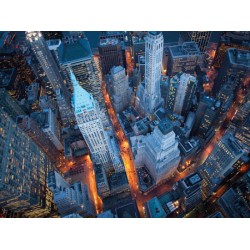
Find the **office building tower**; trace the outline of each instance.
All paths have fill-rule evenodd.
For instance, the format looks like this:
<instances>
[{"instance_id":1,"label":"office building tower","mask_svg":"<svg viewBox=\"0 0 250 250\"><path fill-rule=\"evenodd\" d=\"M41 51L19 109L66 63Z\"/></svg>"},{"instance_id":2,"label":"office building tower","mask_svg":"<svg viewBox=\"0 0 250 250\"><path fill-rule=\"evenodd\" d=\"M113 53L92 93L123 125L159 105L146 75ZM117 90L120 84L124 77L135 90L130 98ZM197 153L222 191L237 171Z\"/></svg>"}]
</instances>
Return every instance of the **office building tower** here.
<instances>
[{"instance_id":1,"label":"office building tower","mask_svg":"<svg viewBox=\"0 0 250 250\"><path fill-rule=\"evenodd\" d=\"M31 138L50 159L52 162L56 162L58 157L59 157L59 152L55 147L51 141L47 138L45 134L40 128L38 124L33 120L20 108L18 103L8 94L6 90L2 89L0 89L0 106L2 110L6 112L11 119L16 122L19 127Z\"/></svg>"},{"instance_id":2,"label":"office building tower","mask_svg":"<svg viewBox=\"0 0 250 250\"><path fill-rule=\"evenodd\" d=\"M139 60L138 58L138 66L140 74L141 81L143 81L145 78L145 56L140 55L139 57L138 55Z\"/></svg>"},{"instance_id":3,"label":"office building tower","mask_svg":"<svg viewBox=\"0 0 250 250\"><path fill-rule=\"evenodd\" d=\"M70 94L69 94L61 76L58 66L55 61L45 41L40 32L26 32L26 36L30 43L34 53L37 59L41 65L52 87L53 91L56 95L56 99L58 105L63 126L73 125L75 121L75 117L70 104Z\"/></svg>"},{"instance_id":4,"label":"office building tower","mask_svg":"<svg viewBox=\"0 0 250 250\"><path fill-rule=\"evenodd\" d=\"M171 123L168 119L163 119L154 130L151 134L147 134L146 136L140 135L141 136L130 137L131 141L135 163L136 167L145 166L149 171L153 178L157 184L172 175L176 170L179 164L180 160L180 151L178 148L178 142Z\"/></svg>"},{"instance_id":5,"label":"office building tower","mask_svg":"<svg viewBox=\"0 0 250 250\"><path fill-rule=\"evenodd\" d=\"M200 173L203 179L202 184L202 188L203 198L206 198L214 192L223 179L233 170L232 166L243 154L243 150L235 138L229 133L228 133L223 136L206 160L200 167L199 173Z\"/></svg>"},{"instance_id":6,"label":"office building tower","mask_svg":"<svg viewBox=\"0 0 250 250\"><path fill-rule=\"evenodd\" d=\"M74 43L78 41L79 39L86 38L84 32L80 31L62 31L62 35L61 39L63 43L68 44Z\"/></svg>"},{"instance_id":7,"label":"office building tower","mask_svg":"<svg viewBox=\"0 0 250 250\"><path fill-rule=\"evenodd\" d=\"M128 79L126 76L125 69L121 66L114 67L111 70L111 98L113 106L116 112L119 113L125 109L128 105L130 100L131 93L131 89L129 87Z\"/></svg>"},{"instance_id":8,"label":"office building tower","mask_svg":"<svg viewBox=\"0 0 250 250\"><path fill-rule=\"evenodd\" d=\"M163 36L161 32L149 32L145 38L145 77L144 82L141 83L138 89L137 93L136 106L139 111L143 114L150 115L152 114L162 105L163 101L161 97L160 85L161 79L161 73L163 53L163 47L164 41Z\"/></svg>"},{"instance_id":9,"label":"office building tower","mask_svg":"<svg viewBox=\"0 0 250 250\"><path fill-rule=\"evenodd\" d=\"M93 56L88 40L85 38L77 38L72 39L68 39L67 42L62 43L58 49L58 55L60 67L62 71L64 77L66 81L66 86L72 94L73 92L73 84L71 81L69 67L72 70L81 87L82 87L88 92L92 94L93 96L99 103L102 108L105 106L104 101L103 95L101 89L101 85L100 81L98 77L98 70L94 60Z\"/></svg>"},{"instance_id":10,"label":"office building tower","mask_svg":"<svg viewBox=\"0 0 250 250\"><path fill-rule=\"evenodd\" d=\"M206 52L211 36L212 32L210 31L183 31L185 32L180 32L179 41L182 45L182 43L191 41L196 43L201 53L203 54Z\"/></svg>"},{"instance_id":11,"label":"office building tower","mask_svg":"<svg viewBox=\"0 0 250 250\"><path fill-rule=\"evenodd\" d=\"M196 77L192 76L189 74L183 73L181 72L176 75L170 79L169 92L168 90L167 99L167 109L179 115L186 116L188 113L191 107L195 92L197 86L197 82Z\"/></svg>"},{"instance_id":12,"label":"office building tower","mask_svg":"<svg viewBox=\"0 0 250 250\"><path fill-rule=\"evenodd\" d=\"M75 77L71 70L71 80L73 84L74 88L73 98L72 100L77 123L78 126L89 148L94 163L101 165L107 172L117 167L119 170L121 162L114 162L115 157L112 148L110 138L104 130L103 124L100 115L100 111L99 107L98 102L93 99L93 96L81 87Z\"/></svg>"},{"instance_id":13,"label":"office building tower","mask_svg":"<svg viewBox=\"0 0 250 250\"><path fill-rule=\"evenodd\" d=\"M101 67L103 77L108 74L109 74L112 67L115 66L119 66L119 65L125 68L126 68L126 64L124 64L124 58L122 44L118 39L114 38L106 38L108 39L104 39L100 40L100 43L98 47L100 57Z\"/></svg>"},{"instance_id":14,"label":"office building tower","mask_svg":"<svg viewBox=\"0 0 250 250\"><path fill-rule=\"evenodd\" d=\"M5 69L0 67L0 88L5 88L8 92L11 97L18 101L19 101L26 97L26 93L25 90L27 86L27 83L21 83L20 80L20 76L19 76L16 68L7 68Z\"/></svg>"},{"instance_id":15,"label":"office building tower","mask_svg":"<svg viewBox=\"0 0 250 250\"><path fill-rule=\"evenodd\" d=\"M17 101L12 98L4 88L0 88L0 105L1 109L2 109L6 112L7 112L10 117L15 121L18 116L20 115L24 115L26 114L23 109L19 106Z\"/></svg>"},{"instance_id":16,"label":"office building tower","mask_svg":"<svg viewBox=\"0 0 250 250\"><path fill-rule=\"evenodd\" d=\"M250 31L228 31L223 34L222 33L221 39L217 48L213 64L214 67L219 68L221 67L223 61L225 56L226 56L227 51L229 48L233 48L243 50L249 50L250 46Z\"/></svg>"},{"instance_id":17,"label":"office building tower","mask_svg":"<svg viewBox=\"0 0 250 250\"><path fill-rule=\"evenodd\" d=\"M99 38L101 39L99 40L108 39L114 39L114 38L119 40L120 42L124 42L125 40L125 32L123 31L101 31L100 34Z\"/></svg>"},{"instance_id":18,"label":"office building tower","mask_svg":"<svg viewBox=\"0 0 250 250\"><path fill-rule=\"evenodd\" d=\"M47 137L53 144L57 149L58 151L62 151L64 148L61 141L61 127L58 121L57 120L55 115L51 109L49 108L50 109L45 109L41 112L35 112L31 114L31 118L38 123L41 129L46 135Z\"/></svg>"},{"instance_id":19,"label":"office building tower","mask_svg":"<svg viewBox=\"0 0 250 250\"><path fill-rule=\"evenodd\" d=\"M90 215L90 214L94 215L93 208L91 202L89 198L88 189L86 185L81 182L77 182L71 185L65 181L65 180L60 174L55 171L50 171L48 174L48 186L54 195L54 201L58 209L59 214L64 217L73 213L79 214L82 216Z\"/></svg>"},{"instance_id":20,"label":"office building tower","mask_svg":"<svg viewBox=\"0 0 250 250\"><path fill-rule=\"evenodd\" d=\"M170 54L169 47L176 46L180 44L177 42L171 42L169 43L164 43L163 57L162 70L164 75L167 74L168 64Z\"/></svg>"},{"instance_id":21,"label":"office building tower","mask_svg":"<svg viewBox=\"0 0 250 250\"><path fill-rule=\"evenodd\" d=\"M199 49L196 43L194 42L186 42L181 45L169 46L168 49L169 52L168 57L167 75L172 76L182 71L182 72L187 73L193 75L195 71L195 67L198 65L201 65L201 54Z\"/></svg>"},{"instance_id":22,"label":"office building tower","mask_svg":"<svg viewBox=\"0 0 250 250\"><path fill-rule=\"evenodd\" d=\"M250 150L250 100L249 100L246 102L241 106L239 108L232 121L231 121L229 129L235 134L235 138L241 143L242 143L245 150L249 152Z\"/></svg>"},{"instance_id":23,"label":"office building tower","mask_svg":"<svg viewBox=\"0 0 250 250\"><path fill-rule=\"evenodd\" d=\"M181 204L182 208L184 211L188 211L192 209L198 204L202 201L202 191L201 187L202 179L201 175L198 173L194 173L184 178L177 182L177 185L180 191L181 195Z\"/></svg>"},{"instance_id":24,"label":"office building tower","mask_svg":"<svg viewBox=\"0 0 250 250\"><path fill-rule=\"evenodd\" d=\"M53 142L43 130L42 128L45 123L45 116L41 116L38 118L33 116L29 117L28 115L21 115L17 117L16 122L19 127L33 140L48 157L53 163L57 162L58 161L60 156L60 152L56 147Z\"/></svg>"},{"instance_id":25,"label":"office building tower","mask_svg":"<svg viewBox=\"0 0 250 250\"><path fill-rule=\"evenodd\" d=\"M196 156L198 151L201 149L201 144L200 140L196 137L194 138L188 139L188 137L183 135L178 135L179 139L179 145L178 145L180 150L181 158L180 164L178 169L179 171L183 171L188 167L190 167L195 159ZM175 128L176 130L176 127Z\"/></svg>"},{"instance_id":26,"label":"office building tower","mask_svg":"<svg viewBox=\"0 0 250 250\"><path fill-rule=\"evenodd\" d=\"M59 113L59 112L57 104L55 100L49 96L47 95L42 95L44 96L40 96L39 101L39 105L41 110L47 109L51 109L53 113L54 113L57 118Z\"/></svg>"},{"instance_id":27,"label":"office building tower","mask_svg":"<svg viewBox=\"0 0 250 250\"><path fill-rule=\"evenodd\" d=\"M15 120L13 120L9 114L2 109L0 109L0 206L15 213L20 213L25 216L40 217L45 217L50 215L55 208L53 201L53 197L47 187L46 177L49 170L52 168L53 164L45 153L41 149L23 130L18 127Z\"/></svg>"},{"instance_id":28,"label":"office building tower","mask_svg":"<svg viewBox=\"0 0 250 250\"><path fill-rule=\"evenodd\" d=\"M203 95L200 102L199 101L198 107L195 114L195 120L191 133L192 136L198 136L206 141L209 141L212 137L213 136L215 131L214 131L217 121L218 123L218 118L220 110L219 102L214 99L209 97L205 95Z\"/></svg>"},{"instance_id":29,"label":"office building tower","mask_svg":"<svg viewBox=\"0 0 250 250\"><path fill-rule=\"evenodd\" d=\"M132 54L134 63L134 67L139 67L139 57L142 56L144 57L145 55L145 41L144 36L141 37L137 36L133 36L132 39Z\"/></svg>"},{"instance_id":30,"label":"office building tower","mask_svg":"<svg viewBox=\"0 0 250 250\"><path fill-rule=\"evenodd\" d=\"M248 171L248 172L238 179L234 185L227 191L221 196L217 203L220 207L225 215L230 218L250 218L250 206L249 202L250 182L250 171Z\"/></svg>"},{"instance_id":31,"label":"office building tower","mask_svg":"<svg viewBox=\"0 0 250 250\"><path fill-rule=\"evenodd\" d=\"M239 193L233 188L231 188L225 192L218 200L218 204L223 213L226 217L227 218L250 218L250 210L249 203L248 201L244 199L245 195L241 193L242 191ZM247 191L249 192L249 187ZM246 186L245 189L247 189Z\"/></svg>"},{"instance_id":32,"label":"office building tower","mask_svg":"<svg viewBox=\"0 0 250 250\"><path fill-rule=\"evenodd\" d=\"M228 77L235 77L235 83L236 81L238 86L243 83L246 78L250 77L250 51L248 50L243 50L231 48L229 48L222 62L222 65L219 71L218 77L215 80L213 88L213 95L215 96L219 91L223 84L227 81Z\"/></svg>"}]
</instances>

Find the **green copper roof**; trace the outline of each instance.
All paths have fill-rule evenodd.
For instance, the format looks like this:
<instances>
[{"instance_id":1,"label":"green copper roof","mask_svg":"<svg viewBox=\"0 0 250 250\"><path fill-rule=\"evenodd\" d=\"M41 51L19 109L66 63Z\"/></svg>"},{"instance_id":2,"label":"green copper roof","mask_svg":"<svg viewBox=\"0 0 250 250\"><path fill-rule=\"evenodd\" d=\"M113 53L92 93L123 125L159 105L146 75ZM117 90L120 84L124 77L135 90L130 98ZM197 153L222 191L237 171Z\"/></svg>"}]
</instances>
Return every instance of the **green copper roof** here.
<instances>
[{"instance_id":1,"label":"green copper roof","mask_svg":"<svg viewBox=\"0 0 250 250\"><path fill-rule=\"evenodd\" d=\"M62 64L67 63L86 58L90 58L92 55L92 53L88 40L83 38L78 40L74 43L67 44L63 43L62 42L58 49L58 55L60 64Z\"/></svg>"},{"instance_id":2,"label":"green copper roof","mask_svg":"<svg viewBox=\"0 0 250 250\"><path fill-rule=\"evenodd\" d=\"M170 120L166 118L165 118L159 122L158 127L160 131L161 131L163 135L165 135L169 133L173 130L173 127Z\"/></svg>"}]
</instances>

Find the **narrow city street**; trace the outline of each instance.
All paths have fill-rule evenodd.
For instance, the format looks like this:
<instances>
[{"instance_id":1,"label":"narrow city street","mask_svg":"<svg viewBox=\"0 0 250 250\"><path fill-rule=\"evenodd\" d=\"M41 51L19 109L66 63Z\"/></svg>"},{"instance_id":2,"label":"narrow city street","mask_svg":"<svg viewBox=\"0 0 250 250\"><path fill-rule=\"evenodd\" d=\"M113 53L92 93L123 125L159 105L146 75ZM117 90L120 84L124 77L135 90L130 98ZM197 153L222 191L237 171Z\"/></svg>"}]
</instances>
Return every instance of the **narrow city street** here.
<instances>
[{"instance_id":1,"label":"narrow city street","mask_svg":"<svg viewBox=\"0 0 250 250\"><path fill-rule=\"evenodd\" d=\"M89 193L90 197L90 199L93 203L95 207L96 213L98 214L102 212L102 201L98 194L94 169L93 168L93 164L89 155L90 154L75 158L70 161L64 161L64 163L59 167L59 171L60 171L64 174L70 170L79 167L83 166L83 177L82 182L88 186Z\"/></svg>"},{"instance_id":2,"label":"narrow city street","mask_svg":"<svg viewBox=\"0 0 250 250\"><path fill-rule=\"evenodd\" d=\"M134 67L132 58L131 53L130 47L126 47L125 55L126 57L127 71L127 75L131 76L133 72L133 69Z\"/></svg>"},{"instance_id":3,"label":"narrow city street","mask_svg":"<svg viewBox=\"0 0 250 250\"><path fill-rule=\"evenodd\" d=\"M141 217L145 217L144 207L146 202L156 196L159 196L165 193L170 191L175 183L181 179L187 176L192 172L193 172L203 163L219 141L226 131L225 126L232 118L241 102L241 100L236 101L229 110L228 113L227 118L223 125L218 129L213 137L202 152L197 156L197 160L195 165L186 169L186 170L180 173L177 171L176 175L169 179L165 183L158 186L153 189L146 194L142 194L142 193L139 189L139 184L135 165L134 165L132 152L130 148L128 140L125 135L115 113L113 108L108 94L106 90L105 82L102 82L102 89L105 101L108 111L111 120L114 127L119 144L122 158L123 159L132 195L135 198Z\"/></svg>"}]
</instances>

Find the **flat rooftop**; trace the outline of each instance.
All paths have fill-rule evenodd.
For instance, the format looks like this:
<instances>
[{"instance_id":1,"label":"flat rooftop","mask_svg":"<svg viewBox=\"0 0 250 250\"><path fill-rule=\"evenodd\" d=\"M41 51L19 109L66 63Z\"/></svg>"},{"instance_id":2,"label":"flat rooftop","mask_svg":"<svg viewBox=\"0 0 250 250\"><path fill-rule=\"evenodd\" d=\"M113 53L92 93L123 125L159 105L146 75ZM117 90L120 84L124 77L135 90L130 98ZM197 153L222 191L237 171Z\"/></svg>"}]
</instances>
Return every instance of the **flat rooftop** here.
<instances>
[{"instance_id":1,"label":"flat rooftop","mask_svg":"<svg viewBox=\"0 0 250 250\"><path fill-rule=\"evenodd\" d=\"M135 44L145 44L145 42L144 38L140 38L136 36L133 36L132 39L133 46Z\"/></svg>"},{"instance_id":2,"label":"flat rooftop","mask_svg":"<svg viewBox=\"0 0 250 250\"><path fill-rule=\"evenodd\" d=\"M108 176L108 183L111 190L118 188L124 185L128 184L128 180L125 172L119 172L121 173L116 173L112 174L109 178Z\"/></svg>"},{"instance_id":3,"label":"flat rooftop","mask_svg":"<svg viewBox=\"0 0 250 250\"><path fill-rule=\"evenodd\" d=\"M151 217L154 218L165 218L167 215L160 203L157 197L155 197L153 198L147 202L148 209Z\"/></svg>"},{"instance_id":4,"label":"flat rooftop","mask_svg":"<svg viewBox=\"0 0 250 250\"><path fill-rule=\"evenodd\" d=\"M116 213L118 218L139 218L139 214L135 204L135 202L130 202L132 203L129 203L123 206L116 209Z\"/></svg>"},{"instance_id":5,"label":"flat rooftop","mask_svg":"<svg viewBox=\"0 0 250 250\"><path fill-rule=\"evenodd\" d=\"M123 67L119 65L120 66L113 66L111 69L111 73L114 74L118 73L119 72L124 70L124 68Z\"/></svg>"},{"instance_id":6,"label":"flat rooftop","mask_svg":"<svg viewBox=\"0 0 250 250\"><path fill-rule=\"evenodd\" d=\"M44 128L48 128L49 126L49 112L47 111L43 111L45 112L35 112L31 113L30 118L37 122L40 126L40 127Z\"/></svg>"},{"instance_id":7,"label":"flat rooftop","mask_svg":"<svg viewBox=\"0 0 250 250\"><path fill-rule=\"evenodd\" d=\"M61 41L60 39L50 39L52 40L47 40L46 42L48 46L59 46Z\"/></svg>"},{"instance_id":8,"label":"flat rooftop","mask_svg":"<svg viewBox=\"0 0 250 250\"><path fill-rule=\"evenodd\" d=\"M187 177L185 181L189 183L191 185L193 185L201 181L202 180L201 176L197 173L196 173L192 175L188 177Z\"/></svg>"},{"instance_id":9,"label":"flat rooftop","mask_svg":"<svg viewBox=\"0 0 250 250\"><path fill-rule=\"evenodd\" d=\"M190 152L193 148L193 146L185 136L181 135L180 138L180 144L182 148L186 153Z\"/></svg>"},{"instance_id":10,"label":"flat rooftop","mask_svg":"<svg viewBox=\"0 0 250 250\"><path fill-rule=\"evenodd\" d=\"M95 168L95 170L96 182L99 183L105 182L105 179L104 174L102 170L102 166L101 165L97 165L96 163Z\"/></svg>"},{"instance_id":11,"label":"flat rooftop","mask_svg":"<svg viewBox=\"0 0 250 250\"><path fill-rule=\"evenodd\" d=\"M241 146L240 146L235 138L229 134L225 134L222 138L222 140L221 138L222 143L226 144L235 155L241 154L242 150Z\"/></svg>"},{"instance_id":12,"label":"flat rooftop","mask_svg":"<svg viewBox=\"0 0 250 250\"><path fill-rule=\"evenodd\" d=\"M145 63L145 56L143 56L139 55L138 60L140 64L140 65L144 65Z\"/></svg>"},{"instance_id":13,"label":"flat rooftop","mask_svg":"<svg viewBox=\"0 0 250 250\"><path fill-rule=\"evenodd\" d=\"M98 45L102 46L113 45L117 45L119 42L117 38L109 38L105 39L101 39L100 41L100 44Z\"/></svg>"},{"instance_id":14,"label":"flat rooftop","mask_svg":"<svg viewBox=\"0 0 250 250\"><path fill-rule=\"evenodd\" d=\"M61 44L58 49L58 56L60 64L68 63L80 60L83 60L88 59L92 57L92 53L90 45L88 40L84 38L80 39L79 38L76 42L68 44L62 43Z\"/></svg>"},{"instance_id":15,"label":"flat rooftop","mask_svg":"<svg viewBox=\"0 0 250 250\"><path fill-rule=\"evenodd\" d=\"M158 127L159 129L162 133L163 134L165 135L169 133L173 130L173 127L170 120L166 118L165 118L159 122Z\"/></svg>"},{"instance_id":16,"label":"flat rooftop","mask_svg":"<svg viewBox=\"0 0 250 250\"><path fill-rule=\"evenodd\" d=\"M250 51L237 49L236 49L231 48L227 50L227 52L229 56L230 61L232 64L246 66L244 67L250 68Z\"/></svg>"},{"instance_id":17,"label":"flat rooftop","mask_svg":"<svg viewBox=\"0 0 250 250\"><path fill-rule=\"evenodd\" d=\"M166 118L166 114L159 109L155 112L155 114L159 121L164 120Z\"/></svg>"},{"instance_id":18,"label":"flat rooftop","mask_svg":"<svg viewBox=\"0 0 250 250\"><path fill-rule=\"evenodd\" d=\"M157 31L149 31L149 34L152 35L156 36L161 34L161 32Z\"/></svg>"},{"instance_id":19,"label":"flat rooftop","mask_svg":"<svg viewBox=\"0 0 250 250\"><path fill-rule=\"evenodd\" d=\"M200 55L200 51L196 43L194 42L186 42L181 45L171 46L169 46L170 55L171 53L172 57L182 57L186 56L195 55L199 56Z\"/></svg>"}]
</instances>

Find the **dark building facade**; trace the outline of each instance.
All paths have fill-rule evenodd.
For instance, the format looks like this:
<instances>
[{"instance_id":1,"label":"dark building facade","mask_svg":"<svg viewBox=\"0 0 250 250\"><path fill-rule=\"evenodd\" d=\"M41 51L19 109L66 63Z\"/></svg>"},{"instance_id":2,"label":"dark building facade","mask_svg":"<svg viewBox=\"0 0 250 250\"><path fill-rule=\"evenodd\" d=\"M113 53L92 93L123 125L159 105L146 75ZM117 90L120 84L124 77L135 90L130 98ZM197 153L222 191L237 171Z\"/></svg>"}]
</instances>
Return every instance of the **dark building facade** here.
<instances>
[{"instance_id":1,"label":"dark building facade","mask_svg":"<svg viewBox=\"0 0 250 250\"><path fill-rule=\"evenodd\" d=\"M239 49L244 50L250 50L250 32L248 31L227 31L229 32L225 32L221 37L221 40L217 49L214 60L213 65L214 67L219 68L221 67L223 60L226 55L228 49L231 48Z\"/></svg>"},{"instance_id":2,"label":"dark building facade","mask_svg":"<svg viewBox=\"0 0 250 250\"><path fill-rule=\"evenodd\" d=\"M250 51L231 48L229 48L225 57L224 57L222 65L219 71L218 77L215 80L215 82L213 88L213 95L215 96L218 92L223 84L224 84L228 77L234 77L237 82L237 86L243 83L245 79L249 78L250 76Z\"/></svg>"},{"instance_id":3,"label":"dark building facade","mask_svg":"<svg viewBox=\"0 0 250 250\"><path fill-rule=\"evenodd\" d=\"M199 48L201 53L203 54L206 52L208 44L210 40L212 32L210 31L183 31L185 32L180 32L179 42L181 43L186 42L192 41L196 43L197 44Z\"/></svg>"},{"instance_id":4,"label":"dark building facade","mask_svg":"<svg viewBox=\"0 0 250 250\"><path fill-rule=\"evenodd\" d=\"M50 213L55 209L53 202L53 196L47 186L46 177L48 170L52 168L52 163L44 152L37 146L35 142L20 129L14 120L2 109L0 109L0 207L1 207L16 213L20 213L25 217L45 217L51 215Z\"/></svg>"},{"instance_id":5,"label":"dark building facade","mask_svg":"<svg viewBox=\"0 0 250 250\"><path fill-rule=\"evenodd\" d=\"M122 50L122 44L118 39L114 38L108 38L110 39L105 39L101 40L99 45L98 48L100 57L102 74L104 76L110 73L111 68L114 66L119 66L119 65L125 68L126 68L126 65L124 65L124 54Z\"/></svg>"},{"instance_id":6,"label":"dark building facade","mask_svg":"<svg viewBox=\"0 0 250 250\"><path fill-rule=\"evenodd\" d=\"M220 112L218 104L218 102L214 99L204 95L201 99L201 100L196 111L195 117L195 121L191 132L191 135L196 136L198 136L206 141L207 140L211 139L214 134L214 130L215 124L218 119L219 112Z\"/></svg>"}]
</instances>

